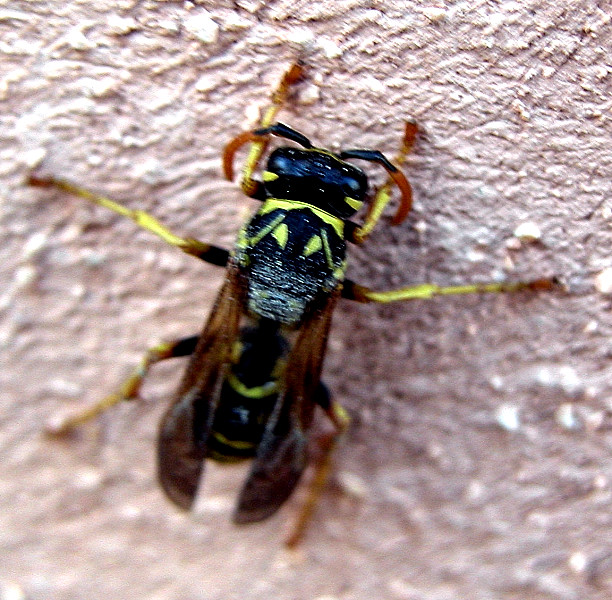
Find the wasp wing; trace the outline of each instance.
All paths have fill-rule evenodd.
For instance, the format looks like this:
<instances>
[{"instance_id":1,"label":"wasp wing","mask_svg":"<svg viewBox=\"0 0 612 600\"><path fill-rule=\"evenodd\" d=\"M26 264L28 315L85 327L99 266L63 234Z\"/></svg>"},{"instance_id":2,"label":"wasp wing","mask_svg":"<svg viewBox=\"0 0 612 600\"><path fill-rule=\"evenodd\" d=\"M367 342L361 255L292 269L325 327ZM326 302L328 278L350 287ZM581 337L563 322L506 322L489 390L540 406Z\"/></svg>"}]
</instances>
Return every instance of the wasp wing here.
<instances>
[{"instance_id":1,"label":"wasp wing","mask_svg":"<svg viewBox=\"0 0 612 600\"><path fill-rule=\"evenodd\" d=\"M308 452L308 431L312 423L315 404L314 400L320 381L320 377L333 309L339 294L338 290L328 298L323 308L313 312L299 331L297 339L288 357L283 385L274 410L269 419L255 459L240 495L234 519L238 523L247 523L263 520L275 512L291 494L307 464Z\"/></svg>"},{"instance_id":2,"label":"wasp wing","mask_svg":"<svg viewBox=\"0 0 612 600\"><path fill-rule=\"evenodd\" d=\"M192 354L175 399L162 419L158 439L158 475L161 486L169 498L181 508L190 509L196 494L206 452L206 443L219 398L221 386L230 357L232 345L238 334L240 318L242 311L242 294L236 273L230 268L225 282L217 298L215 305Z\"/></svg>"}]
</instances>

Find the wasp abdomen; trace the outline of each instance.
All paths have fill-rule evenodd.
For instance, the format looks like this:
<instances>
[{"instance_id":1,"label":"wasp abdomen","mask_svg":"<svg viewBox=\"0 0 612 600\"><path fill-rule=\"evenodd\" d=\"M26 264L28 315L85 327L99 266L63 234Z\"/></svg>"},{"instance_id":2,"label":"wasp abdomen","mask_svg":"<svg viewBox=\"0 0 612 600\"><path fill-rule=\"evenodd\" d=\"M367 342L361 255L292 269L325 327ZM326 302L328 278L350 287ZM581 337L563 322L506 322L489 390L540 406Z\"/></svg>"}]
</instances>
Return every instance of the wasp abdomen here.
<instances>
[{"instance_id":1,"label":"wasp abdomen","mask_svg":"<svg viewBox=\"0 0 612 600\"><path fill-rule=\"evenodd\" d=\"M272 321L261 319L252 326L243 328L233 350L233 363L226 376L221 388L219 405L216 411L207 442L207 456L219 461L228 462L253 457L262 439L267 422L278 398L278 378L282 375L288 343L278 330L278 324Z\"/></svg>"},{"instance_id":2,"label":"wasp abdomen","mask_svg":"<svg viewBox=\"0 0 612 600\"><path fill-rule=\"evenodd\" d=\"M226 381L223 385L221 396L223 400L216 413L207 444L207 457L222 462L230 462L253 457L263 436L265 425L272 411L278 396L275 388L271 393L257 397L247 397L239 390L234 389L230 381ZM257 390L252 389L247 391L257 393Z\"/></svg>"}]
</instances>

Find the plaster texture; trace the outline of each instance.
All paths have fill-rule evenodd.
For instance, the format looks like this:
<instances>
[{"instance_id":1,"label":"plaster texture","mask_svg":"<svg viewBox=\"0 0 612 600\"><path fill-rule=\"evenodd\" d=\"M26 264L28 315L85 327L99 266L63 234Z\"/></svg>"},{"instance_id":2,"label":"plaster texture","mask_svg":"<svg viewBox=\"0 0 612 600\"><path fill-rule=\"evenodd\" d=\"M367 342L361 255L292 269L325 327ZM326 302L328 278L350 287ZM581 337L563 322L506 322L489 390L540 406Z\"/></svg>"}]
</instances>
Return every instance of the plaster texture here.
<instances>
[{"instance_id":1,"label":"plaster texture","mask_svg":"<svg viewBox=\"0 0 612 600\"><path fill-rule=\"evenodd\" d=\"M256 0L184 2L0 1L0 456L0 599L59 600L142 598L157 600L343 599L436 600L604 600L612 595L612 254L612 30L610 2L492 1L439 2ZM157 367L143 390L144 401L121 405L65 443L43 438L42 425L54 415L70 413L114 390L150 345L199 331L222 279L222 272L179 253L131 223L80 200L22 186L30 168L42 168L152 214L178 233L228 247L254 203L221 177L219 155L227 140L252 125L279 77L299 54L306 60L309 72L280 118L331 150L362 145L394 155L405 118L415 118L422 130L405 170L414 187L415 207L407 222L392 229L387 218L364 247L352 248L349 277L380 289L428 281L442 284L560 275L568 290L553 293L458 297L380 307L344 303L336 312L323 378L355 420L337 457L335 474L302 547L291 555L280 544L295 501L262 525L236 529L229 518L246 468L209 466L195 511L183 516L165 500L154 479L154 447L158 421L180 376L180 360Z\"/></svg>"}]
</instances>

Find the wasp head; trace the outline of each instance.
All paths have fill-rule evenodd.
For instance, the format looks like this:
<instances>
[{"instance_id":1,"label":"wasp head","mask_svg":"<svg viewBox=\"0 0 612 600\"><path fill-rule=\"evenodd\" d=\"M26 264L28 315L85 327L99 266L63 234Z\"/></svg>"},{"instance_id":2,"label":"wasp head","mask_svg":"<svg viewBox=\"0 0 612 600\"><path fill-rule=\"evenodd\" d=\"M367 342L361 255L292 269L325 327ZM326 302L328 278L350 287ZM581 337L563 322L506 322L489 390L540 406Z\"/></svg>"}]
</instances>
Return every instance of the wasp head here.
<instances>
[{"instance_id":1,"label":"wasp head","mask_svg":"<svg viewBox=\"0 0 612 600\"><path fill-rule=\"evenodd\" d=\"M313 205L342 219L346 219L353 215L361 206L368 190L368 178L361 169L344 161L337 156L325 150L313 148L302 149L290 147L279 147L271 153L263 177L265 189L268 197L293 200Z\"/></svg>"}]
</instances>

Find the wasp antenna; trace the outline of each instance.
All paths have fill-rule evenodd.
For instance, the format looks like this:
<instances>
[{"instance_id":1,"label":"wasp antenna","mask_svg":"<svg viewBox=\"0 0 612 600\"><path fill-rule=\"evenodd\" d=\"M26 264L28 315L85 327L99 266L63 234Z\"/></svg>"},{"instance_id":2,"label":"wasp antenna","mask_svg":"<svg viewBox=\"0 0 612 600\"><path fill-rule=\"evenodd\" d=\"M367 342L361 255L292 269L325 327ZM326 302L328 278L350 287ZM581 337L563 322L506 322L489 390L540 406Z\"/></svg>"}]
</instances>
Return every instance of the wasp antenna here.
<instances>
[{"instance_id":1,"label":"wasp antenna","mask_svg":"<svg viewBox=\"0 0 612 600\"><path fill-rule=\"evenodd\" d=\"M400 223L405 219L411 208L412 204L412 190L410 184L405 176L399 169L394 172L389 171L390 176L396 185L400 188L402 195L400 206L392 221L392 225L396 225ZM405 125L404 136L402 147L396 159L396 163L401 166L414 145L418 130L418 126L414 120L407 120Z\"/></svg>"},{"instance_id":2,"label":"wasp antenna","mask_svg":"<svg viewBox=\"0 0 612 600\"><path fill-rule=\"evenodd\" d=\"M233 174L234 176L233 165L234 157L237 151L244 145L250 142L256 142L261 136L254 132L248 131L240 134L230 141L225 147L222 160L224 175L228 181L233 181Z\"/></svg>"},{"instance_id":3,"label":"wasp antenna","mask_svg":"<svg viewBox=\"0 0 612 600\"><path fill-rule=\"evenodd\" d=\"M241 133L226 145L223 155L223 171L226 178L232 182L234 173L233 166L234 157L237 151L244 145L250 142L255 142L262 141L264 137L272 134L295 142L306 148L312 148L312 144L307 137L283 123L278 122L271 126Z\"/></svg>"},{"instance_id":4,"label":"wasp antenna","mask_svg":"<svg viewBox=\"0 0 612 600\"><path fill-rule=\"evenodd\" d=\"M400 223L405 219L411 208L412 204L412 189L407 179L402 172L379 151L354 149L345 151L339 154L339 158L355 158L377 163L383 166L388 173L392 181L397 185L401 192L400 205L392 221L392 225L396 225ZM408 128L407 126L404 141L405 147L408 143ZM416 132L415 128L413 132L411 129L412 138Z\"/></svg>"},{"instance_id":5,"label":"wasp antenna","mask_svg":"<svg viewBox=\"0 0 612 600\"><path fill-rule=\"evenodd\" d=\"M299 132L281 122L277 122L272 126L255 130L253 133L258 136L268 135L271 134L288 139L297 143L308 149L312 148L312 144L308 138Z\"/></svg>"},{"instance_id":6,"label":"wasp antenna","mask_svg":"<svg viewBox=\"0 0 612 600\"><path fill-rule=\"evenodd\" d=\"M339 154L339 158L351 158L360 159L381 164L389 172L398 170L381 152L376 150L354 149L349 150L343 151Z\"/></svg>"},{"instance_id":7,"label":"wasp antenna","mask_svg":"<svg viewBox=\"0 0 612 600\"><path fill-rule=\"evenodd\" d=\"M404 174L400 170L396 169L393 171L388 171L390 176L393 181L399 188L401 192L400 205L396 213L391 222L392 225L398 225L404 220L410 211L412 206L412 189L410 184Z\"/></svg>"}]
</instances>

